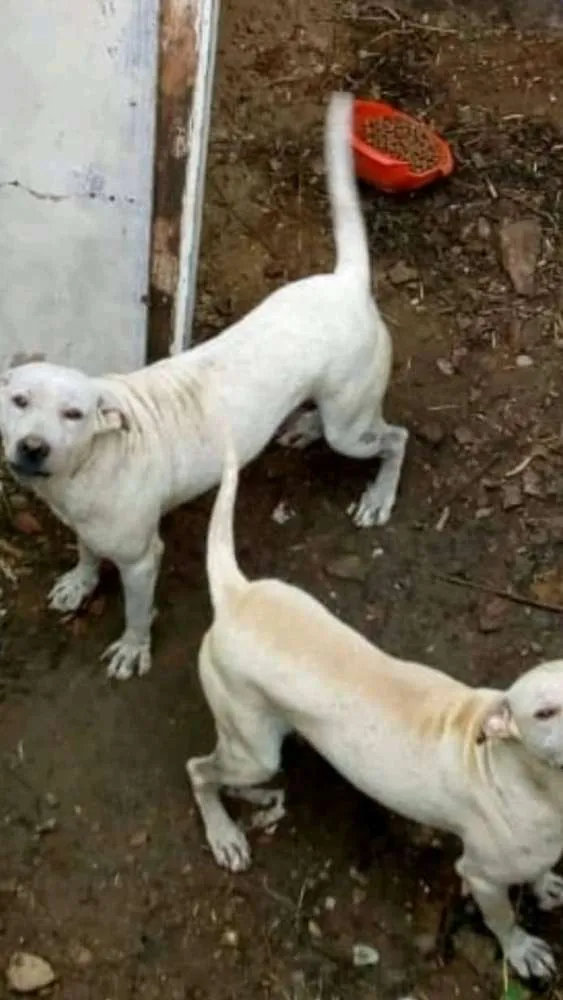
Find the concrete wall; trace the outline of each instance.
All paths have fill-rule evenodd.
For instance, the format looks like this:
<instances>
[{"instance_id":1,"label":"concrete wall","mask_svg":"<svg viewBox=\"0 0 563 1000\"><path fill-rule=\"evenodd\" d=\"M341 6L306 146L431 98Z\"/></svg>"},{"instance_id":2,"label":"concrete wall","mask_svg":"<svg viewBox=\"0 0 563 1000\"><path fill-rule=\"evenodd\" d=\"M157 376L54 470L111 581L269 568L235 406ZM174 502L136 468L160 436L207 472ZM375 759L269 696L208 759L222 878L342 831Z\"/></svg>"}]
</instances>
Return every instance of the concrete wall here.
<instances>
[{"instance_id":1,"label":"concrete wall","mask_svg":"<svg viewBox=\"0 0 563 1000\"><path fill-rule=\"evenodd\" d=\"M92 373L129 370L145 361L157 58L158 0L1 0L0 13L2 56L0 63L0 368L31 355L78 366Z\"/></svg>"}]
</instances>

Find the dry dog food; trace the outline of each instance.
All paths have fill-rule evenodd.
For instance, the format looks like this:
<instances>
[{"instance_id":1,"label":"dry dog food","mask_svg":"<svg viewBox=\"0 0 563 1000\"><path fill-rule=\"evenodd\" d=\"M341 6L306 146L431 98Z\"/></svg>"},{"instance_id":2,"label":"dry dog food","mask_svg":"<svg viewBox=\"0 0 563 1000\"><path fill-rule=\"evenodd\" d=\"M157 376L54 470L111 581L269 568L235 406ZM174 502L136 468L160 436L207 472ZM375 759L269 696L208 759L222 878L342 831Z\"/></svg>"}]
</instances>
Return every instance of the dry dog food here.
<instances>
[{"instance_id":1,"label":"dry dog food","mask_svg":"<svg viewBox=\"0 0 563 1000\"><path fill-rule=\"evenodd\" d=\"M439 159L438 147L431 134L426 128L415 123L404 119L379 118L366 123L364 130L364 139L372 146L381 152L407 163L415 173L422 173L434 167Z\"/></svg>"}]
</instances>

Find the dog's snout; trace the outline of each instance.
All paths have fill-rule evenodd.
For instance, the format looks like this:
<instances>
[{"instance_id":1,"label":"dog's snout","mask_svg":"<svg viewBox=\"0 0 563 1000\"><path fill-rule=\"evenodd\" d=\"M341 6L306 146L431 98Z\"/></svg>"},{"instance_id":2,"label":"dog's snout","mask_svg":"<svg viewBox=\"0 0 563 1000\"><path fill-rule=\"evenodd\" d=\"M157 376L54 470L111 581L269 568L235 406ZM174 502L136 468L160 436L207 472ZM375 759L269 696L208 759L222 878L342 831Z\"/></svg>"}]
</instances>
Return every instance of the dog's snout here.
<instances>
[{"instance_id":1,"label":"dog's snout","mask_svg":"<svg viewBox=\"0 0 563 1000\"><path fill-rule=\"evenodd\" d=\"M21 458L28 462L32 462L38 464L48 457L50 451L50 447L44 439L36 435L29 435L21 440L18 445L18 451Z\"/></svg>"}]
</instances>

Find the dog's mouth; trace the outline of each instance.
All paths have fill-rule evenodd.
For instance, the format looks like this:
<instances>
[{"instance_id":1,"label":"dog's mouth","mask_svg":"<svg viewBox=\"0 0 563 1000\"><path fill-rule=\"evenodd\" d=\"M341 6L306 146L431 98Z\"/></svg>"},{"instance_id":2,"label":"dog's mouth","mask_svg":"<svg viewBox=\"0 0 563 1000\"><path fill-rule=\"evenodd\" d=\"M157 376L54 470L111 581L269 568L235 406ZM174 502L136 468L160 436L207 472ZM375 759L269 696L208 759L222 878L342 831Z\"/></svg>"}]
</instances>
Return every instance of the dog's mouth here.
<instances>
[{"instance_id":1,"label":"dog's mouth","mask_svg":"<svg viewBox=\"0 0 563 1000\"><path fill-rule=\"evenodd\" d=\"M11 470L17 477L22 479L45 478L49 478L51 474L50 472L44 469L31 469L16 462L8 462L9 466Z\"/></svg>"}]
</instances>

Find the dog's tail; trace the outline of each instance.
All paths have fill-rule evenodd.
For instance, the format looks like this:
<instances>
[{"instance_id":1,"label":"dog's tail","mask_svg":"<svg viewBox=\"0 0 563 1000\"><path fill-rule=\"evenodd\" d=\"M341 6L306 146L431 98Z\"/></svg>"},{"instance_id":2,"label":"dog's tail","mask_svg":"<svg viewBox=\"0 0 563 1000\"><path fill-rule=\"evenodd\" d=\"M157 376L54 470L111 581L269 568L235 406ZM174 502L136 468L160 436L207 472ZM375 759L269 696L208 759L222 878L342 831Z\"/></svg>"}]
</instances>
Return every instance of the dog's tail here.
<instances>
[{"instance_id":1,"label":"dog's tail","mask_svg":"<svg viewBox=\"0 0 563 1000\"><path fill-rule=\"evenodd\" d=\"M206 566L212 604L215 612L247 582L239 567L236 558L234 536L234 512L239 474L237 457L231 428L218 403L216 394L213 392L214 408L213 424L217 429L223 445L223 463L221 480L212 511L208 530Z\"/></svg>"},{"instance_id":2,"label":"dog's tail","mask_svg":"<svg viewBox=\"0 0 563 1000\"><path fill-rule=\"evenodd\" d=\"M337 260L335 271L352 273L369 290L371 280L368 242L355 175L353 153L351 144L353 125L353 97L344 93L332 93L328 109L325 128L325 158L329 195L331 206Z\"/></svg>"}]
</instances>

